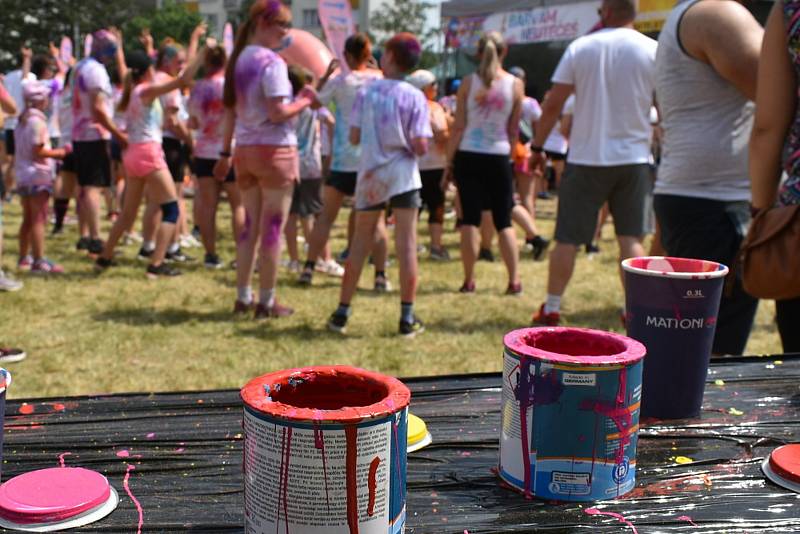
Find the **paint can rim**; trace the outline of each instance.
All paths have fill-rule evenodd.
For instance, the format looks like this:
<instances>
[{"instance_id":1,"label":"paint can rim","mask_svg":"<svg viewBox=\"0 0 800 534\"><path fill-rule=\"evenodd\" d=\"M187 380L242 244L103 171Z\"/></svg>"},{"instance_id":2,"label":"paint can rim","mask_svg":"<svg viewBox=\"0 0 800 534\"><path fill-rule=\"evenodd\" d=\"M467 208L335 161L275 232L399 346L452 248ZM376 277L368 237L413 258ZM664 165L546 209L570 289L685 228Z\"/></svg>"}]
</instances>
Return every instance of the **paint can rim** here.
<instances>
[{"instance_id":1,"label":"paint can rim","mask_svg":"<svg viewBox=\"0 0 800 534\"><path fill-rule=\"evenodd\" d=\"M513 356L533 358L545 362L575 366L586 367L634 364L645 357L646 349L643 344L629 337L612 332L584 328L564 327L532 327L511 331L504 336L504 346L507 352ZM616 343L620 343L625 349L615 354L601 355L570 355L550 351L529 345L530 337L542 336L548 334L558 335L571 334L577 334L606 339Z\"/></svg>"},{"instance_id":2,"label":"paint can rim","mask_svg":"<svg viewBox=\"0 0 800 534\"><path fill-rule=\"evenodd\" d=\"M358 423L363 421L386 418L408 407L411 397L411 392L405 384L393 377L351 366L312 366L308 367L283 370L262 375L251 380L241 389L240 396L247 407L257 412L269 415L274 418L295 422L318 423ZM346 406L336 409L326 409L299 407L271 399L269 390L276 385L290 384L290 380L304 382L318 376L332 377L337 375L345 375L352 379L362 380L380 384L386 389L386 395L375 403L362 406Z\"/></svg>"}]
</instances>

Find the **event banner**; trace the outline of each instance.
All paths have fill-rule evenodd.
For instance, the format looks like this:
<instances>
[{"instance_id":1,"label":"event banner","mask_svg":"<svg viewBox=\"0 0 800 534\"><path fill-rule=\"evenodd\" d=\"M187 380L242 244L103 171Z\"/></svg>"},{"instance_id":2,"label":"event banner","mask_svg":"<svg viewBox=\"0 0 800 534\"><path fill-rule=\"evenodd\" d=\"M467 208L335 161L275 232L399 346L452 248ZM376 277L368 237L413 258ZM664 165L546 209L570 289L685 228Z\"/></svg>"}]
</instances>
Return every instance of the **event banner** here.
<instances>
[{"instance_id":1,"label":"event banner","mask_svg":"<svg viewBox=\"0 0 800 534\"><path fill-rule=\"evenodd\" d=\"M341 61L341 68L346 70L347 66L344 60L344 47L347 37L355 33L355 25L353 19L352 10L350 2L346 0L319 0L318 7L318 13L323 30L329 46L337 59Z\"/></svg>"},{"instance_id":2,"label":"event banner","mask_svg":"<svg viewBox=\"0 0 800 534\"><path fill-rule=\"evenodd\" d=\"M560 5L463 17L451 17L446 24L446 43L447 47L474 49L482 33L489 31L499 31L510 44L518 44L573 40L601 27L598 14L601 1L589 1L580 3ZM637 29L644 32L659 31L670 10L675 4L675 0L640 0L640 9L636 24Z\"/></svg>"}]
</instances>

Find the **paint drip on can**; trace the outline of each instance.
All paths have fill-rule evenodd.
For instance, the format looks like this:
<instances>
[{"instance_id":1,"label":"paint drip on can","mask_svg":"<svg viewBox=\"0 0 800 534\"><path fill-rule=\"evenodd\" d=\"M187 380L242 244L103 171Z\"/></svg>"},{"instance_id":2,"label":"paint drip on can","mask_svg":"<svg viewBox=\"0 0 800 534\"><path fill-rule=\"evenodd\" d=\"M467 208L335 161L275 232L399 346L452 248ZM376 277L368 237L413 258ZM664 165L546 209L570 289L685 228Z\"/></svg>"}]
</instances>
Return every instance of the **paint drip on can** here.
<instances>
[{"instance_id":1,"label":"paint drip on can","mask_svg":"<svg viewBox=\"0 0 800 534\"><path fill-rule=\"evenodd\" d=\"M646 348L639 342L615 333L573 328L531 328L513 331L505 336L499 475L503 480L529 497L568 501L587 501L619 497L634 488L641 389L642 362Z\"/></svg>"},{"instance_id":2,"label":"paint drip on can","mask_svg":"<svg viewBox=\"0 0 800 534\"><path fill-rule=\"evenodd\" d=\"M405 523L407 418L411 391L397 379L344 365L287 370L267 374L250 381L241 391L244 407L244 468L246 533L251 534L273 533L311 534L395 534L404 532Z\"/></svg>"}]
</instances>

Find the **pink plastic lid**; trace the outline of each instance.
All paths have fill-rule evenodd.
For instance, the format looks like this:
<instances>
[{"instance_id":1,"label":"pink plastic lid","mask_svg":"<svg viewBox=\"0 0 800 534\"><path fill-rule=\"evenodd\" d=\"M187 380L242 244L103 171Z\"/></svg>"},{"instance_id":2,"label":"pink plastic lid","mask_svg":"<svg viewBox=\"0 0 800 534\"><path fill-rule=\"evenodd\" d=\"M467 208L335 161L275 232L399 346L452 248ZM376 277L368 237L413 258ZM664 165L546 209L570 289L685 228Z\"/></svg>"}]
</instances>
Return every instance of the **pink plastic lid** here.
<instances>
[{"instance_id":1,"label":"pink plastic lid","mask_svg":"<svg viewBox=\"0 0 800 534\"><path fill-rule=\"evenodd\" d=\"M30 472L16 477L0 485L0 518L20 524L43 523L67 520L102 505L109 499L111 491L107 478L97 472L81 468L56 467Z\"/></svg>"},{"instance_id":2,"label":"pink plastic lid","mask_svg":"<svg viewBox=\"0 0 800 534\"><path fill-rule=\"evenodd\" d=\"M507 350L519 356L525 356L552 363L584 366L589 365L625 365L635 363L646 355L646 348L640 342L616 333L589 329L559 327L528 328L511 331L504 338L504 344Z\"/></svg>"},{"instance_id":3,"label":"pink plastic lid","mask_svg":"<svg viewBox=\"0 0 800 534\"><path fill-rule=\"evenodd\" d=\"M779 476L793 483L800 483L800 444L790 444L779 447L772 452L769 459L769 464L773 471Z\"/></svg>"},{"instance_id":4,"label":"pink plastic lid","mask_svg":"<svg viewBox=\"0 0 800 534\"><path fill-rule=\"evenodd\" d=\"M357 368L345 366L317 366L275 372L258 377L250 381L241 391L241 397L247 406L271 416L294 421L323 422L344 424L382 417L398 412L408 406L411 395L409 389L400 381L394 378Z\"/></svg>"}]
</instances>

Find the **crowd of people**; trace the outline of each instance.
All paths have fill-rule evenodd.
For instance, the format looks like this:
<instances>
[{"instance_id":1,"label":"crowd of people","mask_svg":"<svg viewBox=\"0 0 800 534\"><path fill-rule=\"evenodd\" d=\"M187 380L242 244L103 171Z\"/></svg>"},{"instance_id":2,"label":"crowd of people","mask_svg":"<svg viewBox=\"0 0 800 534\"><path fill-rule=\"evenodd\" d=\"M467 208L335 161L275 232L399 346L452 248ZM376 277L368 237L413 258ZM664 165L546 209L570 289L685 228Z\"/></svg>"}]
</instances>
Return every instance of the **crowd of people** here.
<instances>
[{"instance_id":1,"label":"crowd of people","mask_svg":"<svg viewBox=\"0 0 800 534\"><path fill-rule=\"evenodd\" d=\"M341 55L319 79L301 65L288 65L277 52L291 25L291 11L278 0L257 0L239 29L231 56L198 26L186 47L169 38L156 48L148 32L141 34L142 49L124 55L121 34L115 28L94 32L90 55L74 64L65 64L55 48L37 56L23 48L19 68L7 74L0 88L0 106L5 114L6 195L13 191L23 203L17 269L50 276L64 271L45 255L47 221L54 215L53 234L62 232L71 199L75 199L80 237L76 249L89 253L99 273L116 265L115 249L122 240L142 240L138 256L147 262L147 275L154 278L179 276L178 264L191 260L180 247L192 244L192 220L205 252L204 266L216 269L225 265L217 252L217 206L224 197L231 206L237 292L232 312L262 319L290 316L294 310L277 298L279 271L286 264L301 286L311 286L316 272L342 278L339 301L326 326L345 333L357 285L368 257L374 266L374 290L386 291L391 232L399 268L399 334L412 337L425 329L415 311L420 251L417 226L421 209L426 210L431 260L450 261L443 240L445 217L451 198L460 236L461 293L476 292L475 262L492 258L490 247L495 235L508 278L506 295L521 295L520 250L544 260L550 244L536 226L536 200L558 189L558 211L545 298L531 322L552 326L561 323L561 306L580 248L596 252L598 231L611 214L622 258L645 255L644 238L655 232L652 251L734 264L751 215L751 178L755 208L800 202L797 168L795 59L800 33L793 16L800 6L795 0L776 2L766 34L749 12L734 0L680 2L668 19L657 42L633 29L637 4L632 0L602 0L599 28L568 45L541 105L527 94L525 70L502 67L509 47L499 32L488 32L477 43L478 68L442 97L435 74L417 67L423 49L414 35L400 32L386 42L378 65L366 33L349 36ZM758 304L734 276L722 303L714 348L716 353L743 353ZM778 302L778 323L785 351L798 351L798 335L790 328L800 313L800 300ZM342 207L351 203L343 267L333 256L328 239ZM103 198L115 221L105 241L100 234ZM196 183L191 210L183 200L187 167ZM0 290L17 291L23 284L0 271ZM299 226L308 246L303 263L297 244ZM785 152L787 181L781 186L781 151ZM516 224L525 235L524 249L518 244ZM134 231L144 201L140 234ZM253 292L252 277L258 272L258 295ZM290 261L281 262L285 242Z\"/></svg>"}]
</instances>

